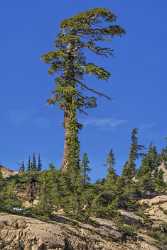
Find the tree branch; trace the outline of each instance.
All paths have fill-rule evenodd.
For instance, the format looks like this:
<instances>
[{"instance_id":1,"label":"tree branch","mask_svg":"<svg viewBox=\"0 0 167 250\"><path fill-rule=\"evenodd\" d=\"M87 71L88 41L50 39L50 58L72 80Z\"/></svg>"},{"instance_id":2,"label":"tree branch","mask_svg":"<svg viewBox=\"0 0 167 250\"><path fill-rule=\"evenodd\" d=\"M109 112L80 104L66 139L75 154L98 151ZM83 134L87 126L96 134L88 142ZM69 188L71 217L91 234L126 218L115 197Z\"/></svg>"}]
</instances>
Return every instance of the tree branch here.
<instances>
[{"instance_id":1,"label":"tree branch","mask_svg":"<svg viewBox=\"0 0 167 250\"><path fill-rule=\"evenodd\" d=\"M111 100L111 96L110 98L109 96L105 94L95 90L89 87L80 81L78 80L76 80L80 86L88 90L89 91L90 91L100 96L104 97L109 100Z\"/></svg>"}]
</instances>

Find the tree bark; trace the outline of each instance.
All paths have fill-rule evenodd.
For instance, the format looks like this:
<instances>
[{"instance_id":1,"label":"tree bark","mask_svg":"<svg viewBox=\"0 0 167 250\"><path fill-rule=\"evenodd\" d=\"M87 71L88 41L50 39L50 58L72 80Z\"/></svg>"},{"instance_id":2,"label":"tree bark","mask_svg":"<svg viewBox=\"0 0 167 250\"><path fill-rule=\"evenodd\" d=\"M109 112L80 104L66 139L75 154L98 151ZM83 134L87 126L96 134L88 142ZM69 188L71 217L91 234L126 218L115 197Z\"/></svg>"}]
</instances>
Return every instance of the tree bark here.
<instances>
[{"instance_id":1,"label":"tree bark","mask_svg":"<svg viewBox=\"0 0 167 250\"><path fill-rule=\"evenodd\" d=\"M79 131L76 114L76 110L74 109L75 110L65 111L64 114L64 130L65 128L64 135L64 153L62 167L62 171L63 173L68 171L71 167L78 168L79 166L79 154L80 150L79 143L78 135Z\"/></svg>"},{"instance_id":2,"label":"tree bark","mask_svg":"<svg viewBox=\"0 0 167 250\"><path fill-rule=\"evenodd\" d=\"M68 114L67 113L66 111L64 114L64 153L62 167L62 172L66 172L68 168L68 160L69 156L68 158L70 151L70 145L68 145L68 138L70 135L70 131L68 129L68 124L70 123L70 119Z\"/></svg>"},{"instance_id":3,"label":"tree bark","mask_svg":"<svg viewBox=\"0 0 167 250\"><path fill-rule=\"evenodd\" d=\"M79 167L79 155L80 147L78 138L79 128L77 120L77 106L75 98L75 94L71 93L67 95L66 96L66 101L64 109L64 126L65 132L64 137L64 154L62 168L62 172L65 172L72 167ZM68 86L72 86L74 89L76 83L74 79L75 79L74 65L74 56L75 46L70 41L68 48L67 65L66 63L65 77L67 85Z\"/></svg>"}]
</instances>

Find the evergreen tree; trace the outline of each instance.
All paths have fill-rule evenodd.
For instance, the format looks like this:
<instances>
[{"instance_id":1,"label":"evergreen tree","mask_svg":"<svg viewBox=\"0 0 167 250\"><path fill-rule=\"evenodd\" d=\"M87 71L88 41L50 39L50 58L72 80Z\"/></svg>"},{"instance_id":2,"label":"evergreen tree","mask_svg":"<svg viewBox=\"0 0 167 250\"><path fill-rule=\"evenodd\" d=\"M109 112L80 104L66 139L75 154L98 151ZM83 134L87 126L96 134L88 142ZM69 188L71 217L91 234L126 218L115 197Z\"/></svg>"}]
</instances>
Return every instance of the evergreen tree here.
<instances>
[{"instance_id":1,"label":"evergreen tree","mask_svg":"<svg viewBox=\"0 0 167 250\"><path fill-rule=\"evenodd\" d=\"M108 172L105 182L105 189L109 190L116 191L117 187L117 179L118 177L116 173L114 168L113 168Z\"/></svg>"},{"instance_id":2,"label":"evergreen tree","mask_svg":"<svg viewBox=\"0 0 167 250\"><path fill-rule=\"evenodd\" d=\"M38 156L38 163L37 170L40 172L42 169L42 164L40 154Z\"/></svg>"},{"instance_id":3,"label":"evergreen tree","mask_svg":"<svg viewBox=\"0 0 167 250\"><path fill-rule=\"evenodd\" d=\"M156 191L156 181L158 186L158 183L160 183L160 178L162 178L162 177L161 173L159 176L159 172L158 168L160 163L160 159L155 145L150 144L147 154L144 156L140 169L138 170L137 177L139 179L140 185L141 190L143 193L150 194Z\"/></svg>"},{"instance_id":4,"label":"evergreen tree","mask_svg":"<svg viewBox=\"0 0 167 250\"><path fill-rule=\"evenodd\" d=\"M37 169L37 164L36 157L35 153L33 153L32 160L32 165L31 169L34 171L38 170Z\"/></svg>"},{"instance_id":5,"label":"evergreen tree","mask_svg":"<svg viewBox=\"0 0 167 250\"><path fill-rule=\"evenodd\" d=\"M31 157L29 156L27 167L27 172L30 172L31 170L32 165L31 161Z\"/></svg>"},{"instance_id":6,"label":"evergreen tree","mask_svg":"<svg viewBox=\"0 0 167 250\"><path fill-rule=\"evenodd\" d=\"M105 189L114 190L116 190L116 187L117 175L114 168L115 162L115 158L114 154L112 150L111 149L107 156L106 163L108 171L105 183Z\"/></svg>"},{"instance_id":7,"label":"evergreen tree","mask_svg":"<svg viewBox=\"0 0 167 250\"><path fill-rule=\"evenodd\" d=\"M131 161L127 161L124 165L123 167L122 176L125 180L126 183L131 182L135 176L136 172L136 166L135 162Z\"/></svg>"},{"instance_id":8,"label":"evergreen tree","mask_svg":"<svg viewBox=\"0 0 167 250\"><path fill-rule=\"evenodd\" d=\"M25 168L24 161L23 162L22 160L21 165L19 169L19 174L23 174L25 172Z\"/></svg>"},{"instance_id":9,"label":"evergreen tree","mask_svg":"<svg viewBox=\"0 0 167 250\"><path fill-rule=\"evenodd\" d=\"M29 202L33 204L33 203L36 198L38 190L38 186L37 177L33 175L30 175L29 178L27 188L27 198Z\"/></svg>"},{"instance_id":10,"label":"evergreen tree","mask_svg":"<svg viewBox=\"0 0 167 250\"><path fill-rule=\"evenodd\" d=\"M83 154L83 158L81 162L81 169L83 176L83 182L84 186L88 183L89 183L90 180L89 173L91 169L89 165L90 162L89 161L88 155L89 154L85 153Z\"/></svg>"},{"instance_id":11,"label":"evergreen tree","mask_svg":"<svg viewBox=\"0 0 167 250\"><path fill-rule=\"evenodd\" d=\"M131 145L130 149L129 158L127 162L125 164L123 168L122 176L123 176L126 182L131 182L136 173L136 163L135 163L138 158L142 155L141 151L144 147L143 146L138 144L138 129L134 128L132 131L131 136Z\"/></svg>"},{"instance_id":12,"label":"evergreen tree","mask_svg":"<svg viewBox=\"0 0 167 250\"><path fill-rule=\"evenodd\" d=\"M1 203L0 205L7 209L8 211L8 209L12 209L14 207L19 207L21 206L21 202L18 198L16 194L17 194L17 192L15 180L10 181L5 183L5 181L1 191L1 195L0 196L1 196L0 201L1 199Z\"/></svg>"},{"instance_id":13,"label":"evergreen tree","mask_svg":"<svg viewBox=\"0 0 167 250\"><path fill-rule=\"evenodd\" d=\"M49 74L57 74L56 81L56 86L53 92L54 93L53 97L49 99L48 103L53 104L57 103L64 113L65 142L64 145L64 156L62 168L63 172L68 170L68 168L73 167L79 168L79 160L80 146L78 136L79 131L82 126L77 119L77 112L80 111L85 113L85 109L89 108L96 107L96 96L90 96L86 94L88 91L99 96L102 96L110 99L108 96L95 90L90 87L83 81L86 74L97 76L96 77L101 80L108 80L111 74L103 68L96 65L96 64L87 62L84 52L85 51L89 50L97 55L104 56L108 56L112 54L112 50L108 48L100 47L97 42L104 41L112 41L112 37L121 35L125 32L121 27L115 24L116 17L110 10L103 8L95 8L72 17L63 21L60 26L61 28L60 32L55 41L55 50L48 53L42 57L45 62L51 65L49 69ZM83 90L87 90L84 94Z\"/></svg>"},{"instance_id":14,"label":"evergreen tree","mask_svg":"<svg viewBox=\"0 0 167 250\"><path fill-rule=\"evenodd\" d=\"M106 161L107 169L108 167L108 172L112 171L114 167L115 163L115 157L113 151L112 150L112 148L108 154Z\"/></svg>"},{"instance_id":15,"label":"evergreen tree","mask_svg":"<svg viewBox=\"0 0 167 250\"><path fill-rule=\"evenodd\" d=\"M48 169L51 171L55 171L56 169L55 165L52 163L51 164L50 162L49 167Z\"/></svg>"},{"instance_id":16,"label":"evergreen tree","mask_svg":"<svg viewBox=\"0 0 167 250\"><path fill-rule=\"evenodd\" d=\"M164 178L164 174L163 170L159 170L157 173L157 175L155 177L155 187L156 191L161 192L163 192L167 190L167 183L165 183Z\"/></svg>"},{"instance_id":17,"label":"evergreen tree","mask_svg":"<svg viewBox=\"0 0 167 250\"><path fill-rule=\"evenodd\" d=\"M141 177L143 176L147 173L150 172L152 176L155 174L158 168L160 163L160 159L157 151L156 146L155 146L152 144L150 144L148 150L147 154L144 157L142 161L142 164L139 170L137 175L139 176L137 177Z\"/></svg>"},{"instance_id":18,"label":"evergreen tree","mask_svg":"<svg viewBox=\"0 0 167 250\"><path fill-rule=\"evenodd\" d=\"M65 209L69 214L69 212L76 216L81 216L82 212L82 208L84 203L84 190L82 174L81 175L80 169L71 169L71 171L70 172L66 172L65 179L66 199L64 199L64 205ZM67 191L68 189L68 193Z\"/></svg>"},{"instance_id":19,"label":"evergreen tree","mask_svg":"<svg viewBox=\"0 0 167 250\"><path fill-rule=\"evenodd\" d=\"M59 195L57 187L56 178L56 169L54 168L48 168L50 169L46 171L41 174L40 179L40 186L39 199L39 203L38 207L42 213L43 214L48 214L50 215L53 211L54 209L58 207Z\"/></svg>"}]
</instances>

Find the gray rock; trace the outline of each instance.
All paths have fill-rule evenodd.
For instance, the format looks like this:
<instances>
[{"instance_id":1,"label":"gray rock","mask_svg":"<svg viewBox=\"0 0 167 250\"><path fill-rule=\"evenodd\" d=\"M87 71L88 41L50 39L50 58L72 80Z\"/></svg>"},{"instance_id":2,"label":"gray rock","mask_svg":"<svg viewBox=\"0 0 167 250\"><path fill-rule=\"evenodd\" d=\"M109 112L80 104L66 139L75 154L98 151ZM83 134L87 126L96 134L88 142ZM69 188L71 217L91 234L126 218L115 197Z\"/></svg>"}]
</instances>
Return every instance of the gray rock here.
<instances>
[{"instance_id":1,"label":"gray rock","mask_svg":"<svg viewBox=\"0 0 167 250\"><path fill-rule=\"evenodd\" d=\"M59 220L50 222L44 222L36 219L23 217L15 215L7 214L0 214L0 223L1 227L0 234L0 249L5 250L132 250L143 250L157 250L158 248L153 247L152 243L146 242L142 239L137 242L132 240L127 242L121 242L122 233L118 229L115 224L111 221L97 218L92 219L97 223L94 225L85 224L65 218L59 218Z\"/></svg>"}]
</instances>

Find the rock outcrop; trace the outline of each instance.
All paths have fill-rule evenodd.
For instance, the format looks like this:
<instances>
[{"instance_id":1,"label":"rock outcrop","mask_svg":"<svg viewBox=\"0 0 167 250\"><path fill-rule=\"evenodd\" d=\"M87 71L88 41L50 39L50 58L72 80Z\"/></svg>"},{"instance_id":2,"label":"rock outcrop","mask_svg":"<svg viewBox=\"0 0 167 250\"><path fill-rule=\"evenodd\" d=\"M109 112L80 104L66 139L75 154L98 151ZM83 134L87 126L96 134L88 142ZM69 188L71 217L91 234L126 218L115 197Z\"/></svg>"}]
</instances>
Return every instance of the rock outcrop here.
<instances>
[{"instance_id":1,"label":"rock outcrop","mask_svg":"<svg viewBox=\"0 0 167 250\"><path fill-rule=\"evenodd\" d=\"M155 240L145 235L141 235L137 236L134 240L128 238L124 242L123 234L112 221L102 219L94 218L91 219L95 222L92 224L86 224L82 223L66 218L62 216L55 216L54 220L50 222L44 222L36 219L24 217L16 215L1 213L0 216L0 249L7 250L77 250L145 250L157 250L160 248L156 247Z\"/></svg>"},{"instance_id":2,"label":"rock outcrop","mask_svg":"<svg viewBox=\"0 0 167 250\"><path fill-rule=\"evenodd\" d=\"M19 173L15 171L1 165L0 166L0 171L2 174L4 178L9 178L7 177L13 176Z\"/></svg>"},{"instance_id":3,"label":"rock outcrop","mask_svg":"<svg viewBox=\"0 0 167 250\"><path fill-rule=\"evenodd\" d=\"M163 161L159 167L160 168L158 169L163 171L163 176L164 182L166 182L167 184L167 167Z\"/></svg>"},{"instance_id":4,"label":"rock outcrop","mask_svg":"<svg viewBox=\"0 0 167 250\"><path fill-rule=\"evenodd\" d=\"M149 217L153 222L155 225L158 224L167 223L167 195L160 195L162 196L157 196L151 199L144 199L139 202L141 206L142 205L146 205L147 207L145 211L145 214L149 216Z\"/></svg>"}]
</instances>

